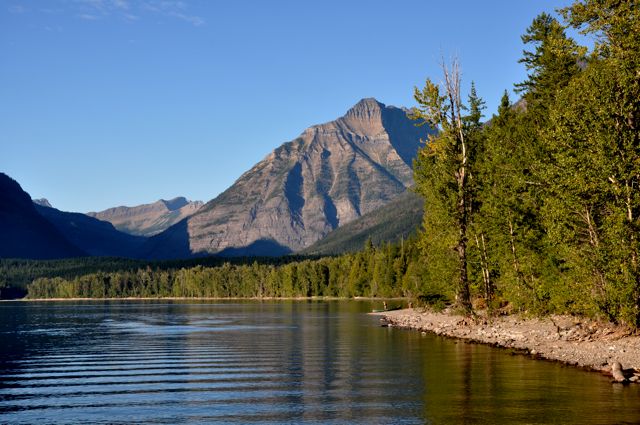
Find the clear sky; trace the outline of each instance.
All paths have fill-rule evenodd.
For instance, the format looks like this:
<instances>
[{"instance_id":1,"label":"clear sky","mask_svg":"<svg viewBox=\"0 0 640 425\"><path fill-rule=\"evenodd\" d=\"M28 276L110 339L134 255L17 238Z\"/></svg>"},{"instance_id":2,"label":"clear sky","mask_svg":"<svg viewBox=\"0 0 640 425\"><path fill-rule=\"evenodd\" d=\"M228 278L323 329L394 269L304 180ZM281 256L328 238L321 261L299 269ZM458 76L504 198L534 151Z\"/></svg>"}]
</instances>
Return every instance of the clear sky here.
<instances>
[{"instance_id":1,"label":"clear sky","mask_svg":"<svg viewBox=\"0 0 640 425\"><path fill-rule=\"evenodd\" d=\"M306 127L337 118L363 97L374 97L388 105L413 106L412 87L423 85L425 77L440 78L440 58L459 57L466 87L473 79L481 96L487 101L487 116L495 112L501 94L527 75L518 61L523 47L519 37L537 14L565 5L570 1L487 0L483 1L327 0L318 1L170 0L1 0L0 5L0 169L18 181L33 198L45 197L60 210L87 212L120 205L136 205L179 196L208 201L232 184L238 177L277 146L298 136Z\"/></svg>"}]
</instances>

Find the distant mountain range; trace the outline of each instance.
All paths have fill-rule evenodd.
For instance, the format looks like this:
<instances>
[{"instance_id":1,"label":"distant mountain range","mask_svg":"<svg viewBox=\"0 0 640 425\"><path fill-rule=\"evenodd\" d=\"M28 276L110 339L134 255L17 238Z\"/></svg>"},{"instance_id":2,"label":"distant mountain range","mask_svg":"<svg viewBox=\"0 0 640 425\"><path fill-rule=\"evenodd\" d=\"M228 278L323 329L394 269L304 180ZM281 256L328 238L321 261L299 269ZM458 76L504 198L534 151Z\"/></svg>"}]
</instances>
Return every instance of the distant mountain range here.
<instances>
[{"instance_id":1,"label":"distant mountain range","mask_svg":"<svg viewBox=\"0 0 640 425\"><path fill-rule=\"evenodd\" d=\"M327 123L310 127L294 140L282 145L245 173L228 189L188 218L149 239L142 255L153 258L172 258L196 255L280 255L304 249L322 238L335 229L384 205L402 193L412 184L412 161L420 146L420 138L425 136L425 128L417 128L404 109L388 106L371 98L361 100L342 117Z\"/></svg>"},{"instance_id":2,"label":"distant mountain range","mask_svg":"<svg viewBox=\"0 0 640 425\"><path fill-rule=\"evenodd\" d=\"M189 201L183 197L177 197L170 200L160 200L151 204L145 204L133 207L121 206L112 208L99 212L90 212L86 215L105 221L110 222L116 229L133 235L146 236L152 236L163 231L172 225L193 214L204 204L202 201Z\"/></svg>"},{"instance_id":3,"label":"distant mountain range","mask_svg":"<svg viewBox=\"0 0 640 425\"><path fill-rule=\"evenodd\" d=\"M32 201L16 182L0 173L0 229L2 233L0 257L41 258L59 258L85 255L159 259L212 255L228 256L281 255L294 252L313 254L331 254L360 248L370 236L375 243L407 236L418 226L422 215L422 202L415 194L405 192L413 184L412 163L425 135L425 127L418 128L407 116L407 110L385 105L372 98L362 100L334 121L308 128L297 138L280 146L240 177L231 187L206 204L181 197L133 207L122 206L85 214L64 212L56 209L44 198Z\"/></svg>"},{"instance_id":4,"label":"distant mountain range","mask_svg":"<svg viewBox=\"0 0 640 425\"><path fill-rule=\"evenodd\" d=\"M133 258L138 256L139 250L145 242L146 238L118 231L112 224L81 213L65 212L56 209L35 204L35 208L42 216L50 222L64 235L67 240L90 256L104 256Z\"/></svg>"},{"instance_id":5,"label":"distant mountain range","mask_svg":"<svg viewBox=\"0 0 640 425\"><path fill-rule=\"evenodd\" d=\"M18 183L5 174L0 173L0 258L19 258L52 259L85 256L101 256L139 258L141 248L148 238L134 235L117 230L111 223L80 213L66 212L53 208L46 199L31 200L30 196L22 189ZM177 206L182 198L176 198L176 202L167 201L168 207L176 210L184 207Z\"/></svg>"}]
</instances>

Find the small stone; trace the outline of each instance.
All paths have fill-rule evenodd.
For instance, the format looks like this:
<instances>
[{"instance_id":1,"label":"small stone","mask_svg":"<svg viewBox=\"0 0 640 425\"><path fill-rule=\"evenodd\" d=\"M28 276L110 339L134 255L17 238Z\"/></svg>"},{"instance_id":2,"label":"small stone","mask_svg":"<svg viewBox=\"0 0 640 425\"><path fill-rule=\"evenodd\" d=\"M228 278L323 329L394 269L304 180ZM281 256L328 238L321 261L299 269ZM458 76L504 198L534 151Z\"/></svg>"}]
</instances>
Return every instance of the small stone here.
<instances>
[{"instance_id":1,"label":"small stone","mask_svg":"<svg viewBox=\"0 0 640 425\"><path fill-rule=\"evenodd\" d=\"M624 375L622 371L623 371L621 363L617 361L615 361L611 366L612 375L615 381L618 382L626 382L627 380Z\"/></svg>"}]
</instances>

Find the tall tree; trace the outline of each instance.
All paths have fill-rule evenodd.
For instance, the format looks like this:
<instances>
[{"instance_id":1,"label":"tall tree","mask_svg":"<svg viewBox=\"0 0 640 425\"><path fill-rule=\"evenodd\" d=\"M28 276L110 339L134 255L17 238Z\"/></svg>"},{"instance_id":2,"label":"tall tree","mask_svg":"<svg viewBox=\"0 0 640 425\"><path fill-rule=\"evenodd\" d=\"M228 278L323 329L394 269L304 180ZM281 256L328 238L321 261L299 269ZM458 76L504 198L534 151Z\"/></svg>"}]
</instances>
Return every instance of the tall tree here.
<instances>
[{"instance_id":1,"label":"tall tree","mask_svg":"<svg viewBox=\"0 0 640 425\"><path fill-rule=\"evenodd\" d=\"M479 125L481 101L475 94L471 108L475 116L470 118L463 115L468 106L463 104L461 97L461 78L458 62L454 61L450 68L443 64L444 83L440 86L427 78L424 88L414 90L414 97L418 105L413 115L414 118L438 130L437 135L429 137L425 146L420 152L414 164L417 191L425 197L427 208L425 213L423 243L427 256L433 256L427 260L430 268L442 267L444 273L434 273L441 279L455 274L445 272L447 261L443 264L440 257L450 260L447 250L448 245L454 249L457 257L456 287L455 296L458 307L466 314L472 314L471 297L468 272L468 254L467 249L471 207L473 200L473 189L470 178L474 165L475 155L477 151L472 134Z\"/></svg>"},{"instance_id":2,"label":"tall tree","mask_svg":"<svg viewBox=\"0 0 640 425\"><path fill-rule=\"evenodd\" d=\"M528 76L525 81L516 85L516 89L523 94L528 108L546 108L554 98L558 88L566 86L573 76L577 74L584 59L585 49L580 47L570 38L566 36L565 27L556 19L545 12L536 17L521 38L523 42L530 50L525 49L519 62L524 64L528 72Z\"/></svg>"}]
</instances>

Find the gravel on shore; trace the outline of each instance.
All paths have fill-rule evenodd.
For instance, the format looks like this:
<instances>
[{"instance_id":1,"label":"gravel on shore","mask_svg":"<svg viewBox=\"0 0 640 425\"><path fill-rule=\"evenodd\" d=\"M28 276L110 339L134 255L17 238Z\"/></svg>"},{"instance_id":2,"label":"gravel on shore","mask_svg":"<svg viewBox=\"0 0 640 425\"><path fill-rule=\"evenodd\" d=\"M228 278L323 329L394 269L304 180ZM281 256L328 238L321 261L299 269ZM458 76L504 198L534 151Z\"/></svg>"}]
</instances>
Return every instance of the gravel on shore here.
<instances>
[{"instance_id":1,"label":"gravel on shore","mask_svg":"<svg viewBox=\"0 0 640 425\"><path fill-rule=\"evenodd\" d=\"M434 333L443 336L512 349L535 357L559 362L605 373L614 376L614 380L622 382L640 382L640 336L632 333L620 326L569 316L553 316L542 318L526 318L515 315L487 318L480 315L473 319L454 314L447 310L439 313L421 309L404 309L371 314L379 314L383 325ZM624 379L614 372L621 364Z\"/></svg>"}]
</instances>

